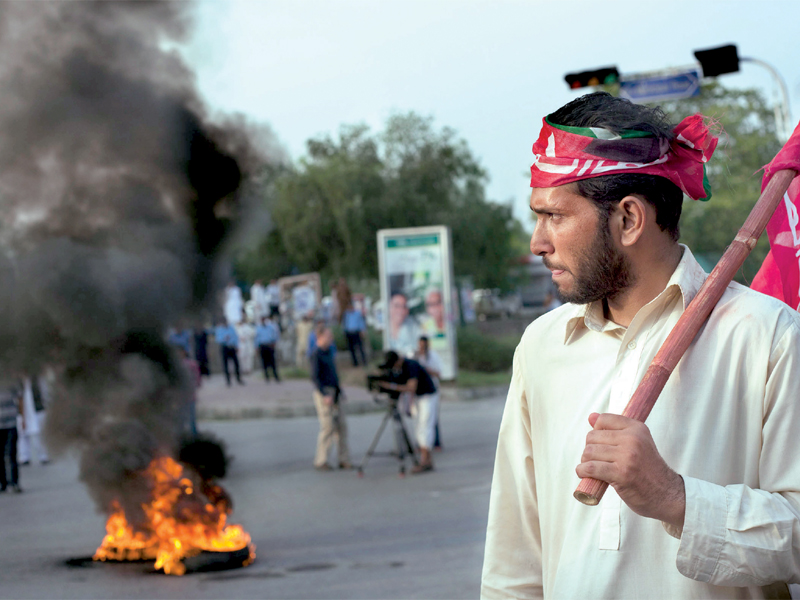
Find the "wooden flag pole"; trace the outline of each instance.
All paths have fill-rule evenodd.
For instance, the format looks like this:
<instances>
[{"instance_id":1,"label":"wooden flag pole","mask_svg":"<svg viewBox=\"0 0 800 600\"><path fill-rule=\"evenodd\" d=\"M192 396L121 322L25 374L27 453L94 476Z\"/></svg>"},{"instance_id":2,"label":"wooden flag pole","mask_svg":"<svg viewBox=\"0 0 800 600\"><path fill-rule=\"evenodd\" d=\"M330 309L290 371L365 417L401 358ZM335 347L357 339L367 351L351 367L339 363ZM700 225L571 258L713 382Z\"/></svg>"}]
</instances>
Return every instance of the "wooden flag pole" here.
<instances>
[{"instance_id":1,"label":"wooden flag pole","mask_svg":"<svg viewBox=\"0 0 800 600\"><path fill-rule=\"evenodd\" d=\"M670 375L692 342L758 240L787 190L792 180L798 173L789 168L775 173L733 241L680 318L656 355L622 414L626 417L644 422L650 413ZM580 502L592 506L597 505L608 487L608 483L591 478L583 478L573 495Z\"/></svg>"}]
</instances>

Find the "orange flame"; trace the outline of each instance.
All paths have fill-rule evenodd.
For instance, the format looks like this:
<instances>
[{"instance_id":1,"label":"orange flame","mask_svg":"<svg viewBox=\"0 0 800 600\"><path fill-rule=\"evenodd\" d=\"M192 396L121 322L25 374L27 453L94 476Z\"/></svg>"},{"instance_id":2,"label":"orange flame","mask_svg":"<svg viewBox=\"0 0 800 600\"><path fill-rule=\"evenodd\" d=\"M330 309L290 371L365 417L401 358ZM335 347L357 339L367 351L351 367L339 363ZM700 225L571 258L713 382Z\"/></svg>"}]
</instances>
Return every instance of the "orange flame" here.
<instances>
[{"instance_id":1,"label":"orange flame","mask_svg":"<svg viewBox=\"0 0 800 600\"><path fill-rule=\"evenodd\" d=\"M251 554L245 564L250 564L255 557L255 548L248 533L239 525L226 525L228 504L220 488L214 486L204 494L198 491L196 485L178 462L168 457L161 457L153 460L143 474L152 484L151 500L141 506L147 521L135 528L129 522L122 508L115 503L106 524L107 533L93 558L102 561L155 560L155 568L174 575L183 575L185 571L184 559L204 551L225 552L249 548ZM212 497L214 503L208 501L207 495Z\"/></svg>"}]
</instances>

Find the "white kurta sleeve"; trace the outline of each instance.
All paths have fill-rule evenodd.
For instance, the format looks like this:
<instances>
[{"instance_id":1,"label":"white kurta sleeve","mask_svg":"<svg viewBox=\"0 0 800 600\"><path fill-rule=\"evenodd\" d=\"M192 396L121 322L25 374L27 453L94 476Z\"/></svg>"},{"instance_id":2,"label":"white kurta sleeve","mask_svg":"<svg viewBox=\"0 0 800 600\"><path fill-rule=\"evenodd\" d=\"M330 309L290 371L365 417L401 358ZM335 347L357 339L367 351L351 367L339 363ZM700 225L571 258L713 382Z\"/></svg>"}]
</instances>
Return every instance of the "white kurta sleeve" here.
<instances>
[{"instance_id":1,"label":"white kurta sleeve","mask_svg":"<svg viewBox=\"0 0 800 600\"><path fill-rule=\"evenodd\" d=\"M760 489L739 485L722 486L685 476L686 513L677 560L678 570L687 577L719 586L761 586L775 582L800 583L800 463L797 452L800 441L800 326L793 320L774 345L766 384L761 455L759 462Z\"/></svg>"},{"instance_id":2,"label":"white kurta sleeve","mask_svg":"<svg viewBox=\"0 0 800 600\"><path fill-rule=\"evenodd\" d=\"M438 372L440 377L442 373L443 368L441 359L438 355L431 351L430 356L430 368Z\"/></svg>"},{"instance_id":3,"label":"white kurta sleeve","mask_svg":"<svg viewBox=\"0 0 800 600\"><path fill-rule=\"evenodd\" d=\"M522 343L515 352L512 378L500 429L491 493L481 591L481 599L515 598L522 599L543 598L541 551L541 540L531 441L530 418L525 388Z\"/></svg>"}]
</instances>

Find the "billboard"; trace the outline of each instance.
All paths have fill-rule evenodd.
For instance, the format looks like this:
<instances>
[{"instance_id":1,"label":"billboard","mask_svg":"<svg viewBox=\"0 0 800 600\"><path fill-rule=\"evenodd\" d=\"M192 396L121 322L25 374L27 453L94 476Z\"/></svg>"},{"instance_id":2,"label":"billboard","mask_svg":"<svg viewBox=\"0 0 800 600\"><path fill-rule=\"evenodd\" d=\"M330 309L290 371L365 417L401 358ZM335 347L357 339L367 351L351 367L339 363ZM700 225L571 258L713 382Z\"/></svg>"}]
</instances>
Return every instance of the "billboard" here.
<instances>
[{"instance_id":1,"label":"billboard","mask_svg":"<svg viewBox=\"0 0 800 600\"><path fill-rule=\"evenodd\" d=\"M455 328L451 239L449 228L445 226L429 226L416 228L388 229L378 231L378 252L381 295L384 311L383 346L385 350L391 349L406 356L411 356L416 352L419 336L426 335L430 341L430 348L436 352L442 361L442 380L453 380L457 373L456 332Z\"/></svg>"}]
</instances>

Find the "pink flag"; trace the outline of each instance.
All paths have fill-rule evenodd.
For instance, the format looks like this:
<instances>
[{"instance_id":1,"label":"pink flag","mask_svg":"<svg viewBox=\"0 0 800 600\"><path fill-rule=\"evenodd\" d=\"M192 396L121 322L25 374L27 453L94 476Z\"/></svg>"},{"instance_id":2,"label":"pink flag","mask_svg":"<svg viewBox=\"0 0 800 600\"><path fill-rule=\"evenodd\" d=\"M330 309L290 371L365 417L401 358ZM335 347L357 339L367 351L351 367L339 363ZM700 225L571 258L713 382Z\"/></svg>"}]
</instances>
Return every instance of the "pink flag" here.
<instances>
[{"instance_id":1,"label":"pink flag","mask_svg":"<svg viewBox=\"0 0 800 600\"><path fill-rule=\"evenodd\" d=\"M767 230L771 249L754 279L751 288L782 300L796 310L800 309L800 177L796 177L792 182L777 209L767 226ZM800 125L798 125L790 139L766 168L762 184L762 192L773 174L779 170L790 169L800 172Z\"/></svg>"}]
</instances>

